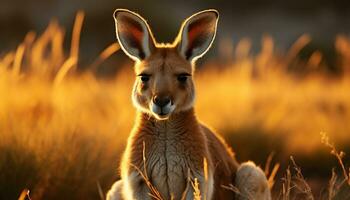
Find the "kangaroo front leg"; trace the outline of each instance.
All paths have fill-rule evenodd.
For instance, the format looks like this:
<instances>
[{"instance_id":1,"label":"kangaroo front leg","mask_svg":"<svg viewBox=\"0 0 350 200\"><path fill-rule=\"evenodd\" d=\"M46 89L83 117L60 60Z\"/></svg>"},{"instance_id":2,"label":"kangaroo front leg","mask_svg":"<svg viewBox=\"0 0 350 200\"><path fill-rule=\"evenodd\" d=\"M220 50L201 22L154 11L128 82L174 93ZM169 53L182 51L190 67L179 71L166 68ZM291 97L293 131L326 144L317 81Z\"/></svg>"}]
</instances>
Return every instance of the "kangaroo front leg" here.
<instances>
[{"instance_id":1,"label":"kangaroo front leg","mask_svg":"<svg viewBox=\"0 0 350 200\"><path fill-rule=\"evenodd\" d=\"M239 192L236 196L238 200L252 200L250 199L259 200L271 200L271 196L269 187L268 186L268 182L266 177L263 171L252 162L246 162L242 164L241 164L237 171L236 176L236 180L235 180L237 188L238 188Z\"/></svg>"},{"instance_id":2,"label":"kangaroo front leg","mask_svg":"<svg viewBox=\"0 0 350 200\"><path fill-rule=\"evenodd\" d=\"M152 195L156 195L150 190L150 186L147 183L145 179L139 173L135 171L136 172L133 172L126 178L125 185L123 188L123 195L125 199L140 200L149 200L153 199L152 196Z\"/></svg>"}]
</instances>

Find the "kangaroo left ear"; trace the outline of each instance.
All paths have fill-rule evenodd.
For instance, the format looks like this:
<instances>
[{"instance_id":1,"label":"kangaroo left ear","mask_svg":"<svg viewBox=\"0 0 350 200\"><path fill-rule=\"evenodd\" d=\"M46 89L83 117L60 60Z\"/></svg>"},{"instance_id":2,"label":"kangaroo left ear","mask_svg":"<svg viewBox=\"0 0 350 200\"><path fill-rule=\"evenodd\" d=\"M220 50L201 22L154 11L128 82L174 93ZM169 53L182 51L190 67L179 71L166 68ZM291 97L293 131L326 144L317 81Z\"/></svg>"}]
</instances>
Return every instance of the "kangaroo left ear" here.
<instances>
[{"instance_id":1,"label":"kangaroo left ear","mask_svg":"<svg viewBox=\"0 0 350 200\"><path fill-rule=\"evenodd\" d=\"M140 61L143 60L151 55L155 48L155 45L152 33L146 21L139 15L133 12L126 9L118 9L114 12L114 16L116 27L116 34L120 45L125 53L131 58L136 61Z\"/></svg>"},{"instance_id":2,"label":"kangaroo left ear","mask_svg":"<svg viewBox=\"0 0 350 200\"><path fill-rule=\"evenodd\" d=\"M205 10L197 13L186 19L183 23L176 41L177 48L181 55L191 62L196 60L205 54L209 49L214 40L216 33L219 16L219 12L213 9L209 10Z\"/></svg>"}]
</instances>

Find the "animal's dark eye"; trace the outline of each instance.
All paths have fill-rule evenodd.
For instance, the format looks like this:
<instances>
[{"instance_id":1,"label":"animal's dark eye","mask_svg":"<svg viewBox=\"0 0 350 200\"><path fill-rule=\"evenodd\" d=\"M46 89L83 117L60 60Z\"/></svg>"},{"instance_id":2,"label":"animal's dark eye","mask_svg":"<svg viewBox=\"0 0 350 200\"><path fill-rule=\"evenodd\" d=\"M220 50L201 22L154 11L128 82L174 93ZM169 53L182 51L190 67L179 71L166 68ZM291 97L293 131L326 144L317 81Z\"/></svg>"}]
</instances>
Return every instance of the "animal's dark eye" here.
<instances>
[{"instance_id":1,"label":"animal's dark eye","mask_svg":"<svg viewBox=\"0 0 350 200\"><path fill-rule=\"evenodd\" d=\"M180 74L177 76L177 80L182 83L185 83L189 75L190 77L190 74L189 74Z\"/></svg>"},{"instance_id":2,"label":"animal's dark eye","mask_svg":"<svg viewBox=\"0 0 350 200\"><path fill-rule=\"evenodd\" d=\"M139 74L141 75L137 75L140 77L141 81L145 83L149 81L150 77L150 75L146 74Z\"/></svg>"},{"instance_id":3,"label":"animal's dark eye","mask_svg":"<svg viewBox=\"0 0 350 200\"><path fill-rule=\"evenodd\" d=\"M146 82L149 81L149 76L141 76L141 80L142 82Z\"/></svg>"}]
</instances>

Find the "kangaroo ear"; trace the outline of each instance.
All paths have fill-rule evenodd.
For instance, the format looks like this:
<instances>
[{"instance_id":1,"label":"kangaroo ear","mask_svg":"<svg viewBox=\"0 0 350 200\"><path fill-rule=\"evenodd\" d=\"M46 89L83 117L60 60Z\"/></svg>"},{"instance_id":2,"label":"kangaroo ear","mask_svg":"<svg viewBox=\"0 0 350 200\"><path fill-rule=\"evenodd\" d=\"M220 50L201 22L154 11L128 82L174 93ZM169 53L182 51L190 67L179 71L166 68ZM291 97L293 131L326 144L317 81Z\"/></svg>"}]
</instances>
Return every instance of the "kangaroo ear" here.
<instances>
[{"instance_id":1,"label":"kangaroo ear","mask_svg":"<svg viewBox=\"0 0 350 200\"><path fill-rule=\"evenodd\" d=\"M214 40L216 34L217 24L219 16L218 12L212 9L211 10L207 10L199 12L186 19L183 23L176 41L178 50L186 59L190 61L194 61L205 54L208 50Z\"/></svg>"},{"instance_id":2,"label":"kangaroo ear","mask_svg":"<svg viewBox=\"0 0 350 200\"><path fill-rule=\"evenodd\" d=\"M151 55L155 48L155 45L152 33L146 21L139 15L131 11L124 9L117 9L114 13L114 17L115 21L117 38L122 49L129 57L136 61L140 61L146 58Z\"/></svg>"}]
</instances>

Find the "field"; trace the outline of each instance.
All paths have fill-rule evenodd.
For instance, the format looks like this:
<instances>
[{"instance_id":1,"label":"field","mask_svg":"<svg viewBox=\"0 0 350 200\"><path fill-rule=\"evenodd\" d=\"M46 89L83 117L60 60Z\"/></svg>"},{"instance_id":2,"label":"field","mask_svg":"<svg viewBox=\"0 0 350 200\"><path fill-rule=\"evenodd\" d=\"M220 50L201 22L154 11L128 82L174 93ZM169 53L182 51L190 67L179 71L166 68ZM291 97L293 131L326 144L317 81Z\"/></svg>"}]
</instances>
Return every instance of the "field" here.
<instances>
[{"instance_id":1,"label":"field","mask_svg":"<svg viewBox=\"0 0 350 200\"><path fill-rule=\"evenodd\" d=\"M249 39L245 39L232 46L230 41L220 43L218 59L208 61L199 68L195 77L197 91L196 108L199 119L223 135L236 152L239 161L253 160L268 172L275 166L279 166L273 189L275 199L300 199L302 194L307 199L350 199L350 183L341 183L344 179L348 181L350 158L343 153L350 151L350 39L343 36L335 38L335 52L338 64L335 71L330 71L320 51L314 51L306 58L301 59L299 55L312 39L307 35L302 35L286 53L276 49L273 38L266 36L262 38L261 49L257 54L252 54ZM63 29L57 22L52 22L44 33L38 35L33 32L28 33L22 44L13 52L0 52L0 199L18 199L22 191L30 190L30 198L35 199L101 199L114 181L118 179L118 162L134 120L135 110L132 106L130 96L134 76L132 66L121 66L115 77L107 79L97 77L94 72L99 65L119 50L118 44L111 44L100 54L87 70L79 70L79 40L84 14L78 13L74 26L70 49L64 49L63 44L66 38ZM325 134L330 138L328 142Z\"/></svg>"}]
</instances>

